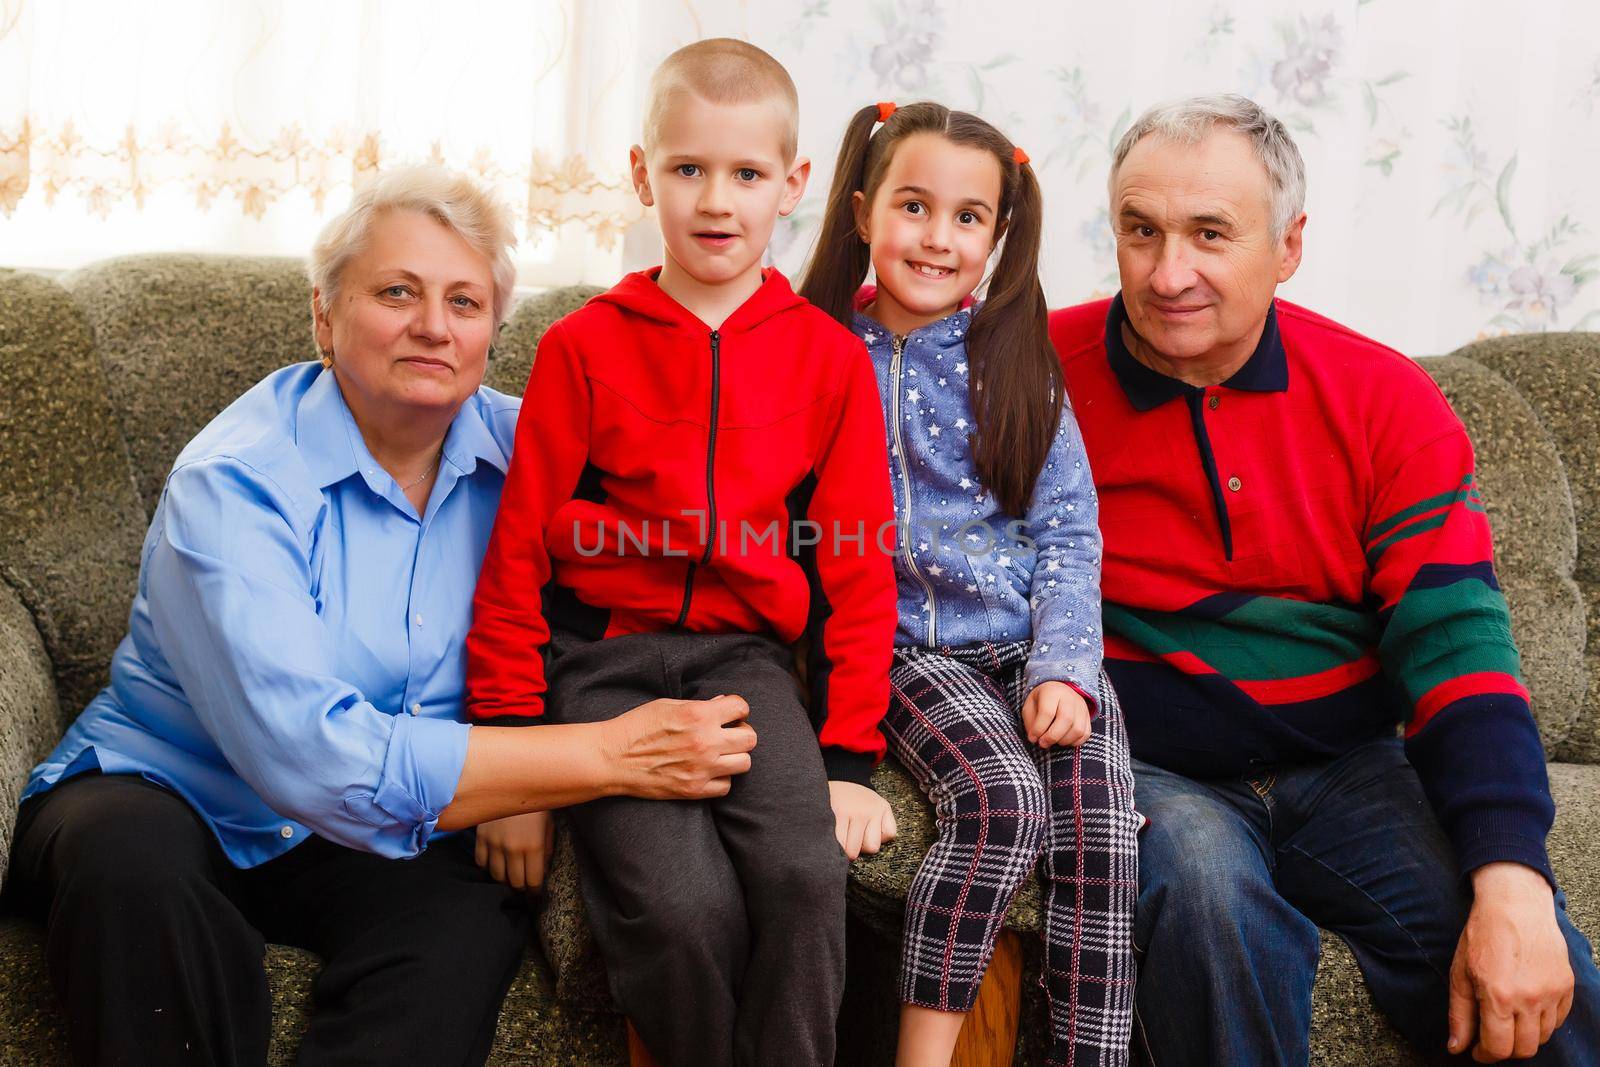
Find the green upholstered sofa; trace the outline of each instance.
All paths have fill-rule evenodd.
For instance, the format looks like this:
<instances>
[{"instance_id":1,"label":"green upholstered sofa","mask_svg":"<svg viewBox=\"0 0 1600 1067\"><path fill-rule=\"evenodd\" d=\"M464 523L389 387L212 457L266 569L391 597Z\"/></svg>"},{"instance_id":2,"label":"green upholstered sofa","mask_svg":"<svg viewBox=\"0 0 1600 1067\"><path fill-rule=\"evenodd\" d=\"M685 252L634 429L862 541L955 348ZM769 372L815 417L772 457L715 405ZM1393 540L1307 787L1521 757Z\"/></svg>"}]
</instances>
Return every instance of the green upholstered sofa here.
<instances>
[{"instance_id":1,"label":"green upholstered sofa","mask_svg":"<svg viewBox=\"0 0 1600 1067\"><path fill-rule=\"evenodd\" d=\"M16 798L28 772L103 681L112 651L124 632L143 534L171 458L214 414L273 368L311 356L307 285L295 260L149 255L103 262L59 278L0 270L0 872L8 860ZM1559 813L1550 846L1580 928L1600 933L1600 492L1600 334L1545 334L1490 339L1424 364L1447 392L1478 443L1481 486L1499 539L1499 563L1547 751ZM578 909L570 850L562 836L536 941L503 1007L493 1064L624 1064L627 1043ZM889 1064L895 1014L892 992L900 901L933 830L926 806L902 772L886 764L875 783L895 803L903 836L878 857L857 864L852 878L850 984L841 1025L841 1063ZM64 1027L44 970L40 927L14 914L0 914L0 1064L65 1064ZM1413 1059L1375 1012L1344 945L1328 936L1315 1000L1314 1060L1321 1064L1409 1063ZM593 291L567 288L522 301L501 335L487 380L498 389L520 392L542 329ZM273 945L267 957L276 1009L273 1062L289 1063L308 1016L309 988L319 962L305 951ZM1030 979L1017 1063L1040 1063L1042 1008ZM1010 924L1026 933L1039 929L1038 889L1031 885L1011 911Z\"/></svg>"}]
</instances>

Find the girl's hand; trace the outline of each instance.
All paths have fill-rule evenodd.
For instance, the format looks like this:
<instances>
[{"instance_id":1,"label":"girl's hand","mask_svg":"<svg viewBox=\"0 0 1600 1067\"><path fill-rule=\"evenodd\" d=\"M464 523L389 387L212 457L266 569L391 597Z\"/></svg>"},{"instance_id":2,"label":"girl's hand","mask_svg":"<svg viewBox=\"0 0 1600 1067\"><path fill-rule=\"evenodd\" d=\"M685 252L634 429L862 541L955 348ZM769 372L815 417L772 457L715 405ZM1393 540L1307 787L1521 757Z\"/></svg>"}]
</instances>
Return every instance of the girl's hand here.
<instances>
[{"instance_id":1,"label":"girl's hand","mask_svg":"<svg viewBox=\"0 0 1600 1067\"><path fill-rule=\"evenodd\" d=\"M538 811L508 817L483 823L476 828L475 862L486 869L496 881L518 890L533 892L542 887L553 849L554 822L550 812Z\"/></svg>"},{"instance_id":2,"label":"girl's hand","mask_svg":"<svg viewBox=\"0 0 1600 1067\"><path fill-rule=\"evenodd\" d=\"M829 780L830 805L836 817L836 838L847 857L852 861L864 854L876 854L883 845L893 840L898 831L890 804L870 788L850 782Z\"/></svg>"},{"instance_id":3,"label":"girl's hand","mask_svg":"<svg viewBox=\"0 0 1600 1067\"><path fill-rule=\"evenodd\" d=\"M1090 711L1084 698L1071 686L1061 682L1049 681L1040 684L1029 693L1022 708L1022 719L1029 741L1045 749L1058 745L1077 747L1087 740L1091 731Z\"/></svg>"}]
</instances>

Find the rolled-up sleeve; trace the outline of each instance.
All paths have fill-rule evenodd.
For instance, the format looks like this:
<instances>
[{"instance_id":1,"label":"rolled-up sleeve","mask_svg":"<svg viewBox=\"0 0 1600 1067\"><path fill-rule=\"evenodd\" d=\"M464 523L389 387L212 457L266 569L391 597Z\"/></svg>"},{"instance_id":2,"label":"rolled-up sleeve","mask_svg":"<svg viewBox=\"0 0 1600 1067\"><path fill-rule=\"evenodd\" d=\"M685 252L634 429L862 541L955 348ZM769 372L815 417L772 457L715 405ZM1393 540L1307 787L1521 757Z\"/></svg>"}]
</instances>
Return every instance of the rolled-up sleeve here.
<instances>
[{"instance_id":1,"label":"rolled-up sleeve","mask_svg":"<svg viewBox=\"0 0 1600 1067\"><path fill-rule=\"evenodd\" d=\"M235 458L212 458L181 467L170 476L158 516L159 533L150 542L145 578L155 638L201 723L236 773L275 811L336 843L390 857L412 857L424 848L442 810L451 802L466 758L467 723L395 714L373 706L357 688L339 677L332 662L332 642L313 592L314 516L262 472Z\"/></svg>"}]
</instances>

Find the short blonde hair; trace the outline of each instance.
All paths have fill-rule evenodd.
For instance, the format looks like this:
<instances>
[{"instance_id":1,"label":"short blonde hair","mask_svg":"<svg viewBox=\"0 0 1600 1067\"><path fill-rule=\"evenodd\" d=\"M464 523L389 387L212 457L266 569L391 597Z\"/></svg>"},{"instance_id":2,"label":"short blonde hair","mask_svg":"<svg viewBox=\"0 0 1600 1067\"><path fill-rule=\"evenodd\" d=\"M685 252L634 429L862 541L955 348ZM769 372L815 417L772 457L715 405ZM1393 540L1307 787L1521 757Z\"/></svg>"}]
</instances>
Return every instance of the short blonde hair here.
<instances>
[{"instance_id":1,"label":"short blonde hair","mask_svg":"<svg viewBox=\"0 0 1600 1067\"><path fill-rule=\"evenodd\" d=\"M796 88L788 72L776 59L758 47L733 38L711 38L692 43L672 53L656 69L650 81L642 143L647 153L653 152L663 120L678 97L688 92L712 104L744 104L769 101L777 102L784 113L785 126L780 139L785 163L792 163L797 153L799 104Z\"/></svg>"},{"instance_id":2,"label":"short blonde hair","mask_svg":"<svg viewBox=\"0 0 1600 1067\"><path fill-rule=\"evenodd\" d=\"M337 296L345 267L363 249L374 221L385 213L404 210L418 211L447 227L490 262L494 291L494 317L497 327L509 312L516 273L510 252L518 243L510 214L502 204L466 176L435 164L405 166L384 172L357 191L347 209L325 225L311 251L307 271L312 285L318 290L320 310L325 314Z\"/></svg>"}]
</instances>

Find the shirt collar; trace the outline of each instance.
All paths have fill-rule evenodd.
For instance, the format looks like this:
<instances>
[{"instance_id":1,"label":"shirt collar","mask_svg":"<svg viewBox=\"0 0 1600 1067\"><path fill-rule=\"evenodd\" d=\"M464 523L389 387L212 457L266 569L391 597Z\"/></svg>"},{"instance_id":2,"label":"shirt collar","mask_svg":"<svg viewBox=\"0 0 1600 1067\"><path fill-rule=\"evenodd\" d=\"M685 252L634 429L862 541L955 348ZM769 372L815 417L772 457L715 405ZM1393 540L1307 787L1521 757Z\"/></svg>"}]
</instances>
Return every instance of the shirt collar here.
<instances>
[{"instance_id":1,"label":"shirt collar","mask_svg":"<svg viewBox=\"0 0 1600 1067\"><path fill-rule=\"evenodd\" d=\"M1135 359L1123 341L1121 326L1128 320L1120 292L1111 302L1106 321L1105 344L1110 365L1130 402L1139 411L1151 410L1172 399L1200 390L1196 387L1156 371ZM1288 373L1286 355L1276 321L1275 303L1269 306L1261 337L1250 359L1232 376L1222 383L1222 387L1259 392L1280 392L1288 389Z\"/></svg>"},{"instance_id":2,"label":"shirt collar","mask_svg":"<svg viewBox=\"0 0 1600 1067\"><path fill-rule=\"evenodd\" d=\"M296 445L319 490L366 469L376 467L331 370L323 370L302 397L297 409ZM509 460L484 420L479 399L475 394L462 403L447 433L442 454L462 475L470 474L481 459L505 474Z\"/></svg>"},{"instance_id":3,"label":"shirt collar","mask_svg":"<svg viewBox=\"0 0 1600 1067\"><path fill-rule=\"evenodd\" d=\"M467 398L458 411L447 434L443 447L443 456L464 475L472 473L478 460L484 461L502 473L508 473L509 458L485 421L484 414L485 405L476 394Z\"/></svg>"},{"instance_id":4,"label":"shirt collar","mask_svg":"<svg viewBox=\"0 0 1600 1067\"><path fill-rule=\"evenodd\" d=\"M359 434L331 370L323 369L299 401L296 415L295 440L302 459L320 490L334 484L361 470L361 460L355 449Z\"/></svg>"}]
</instances>

